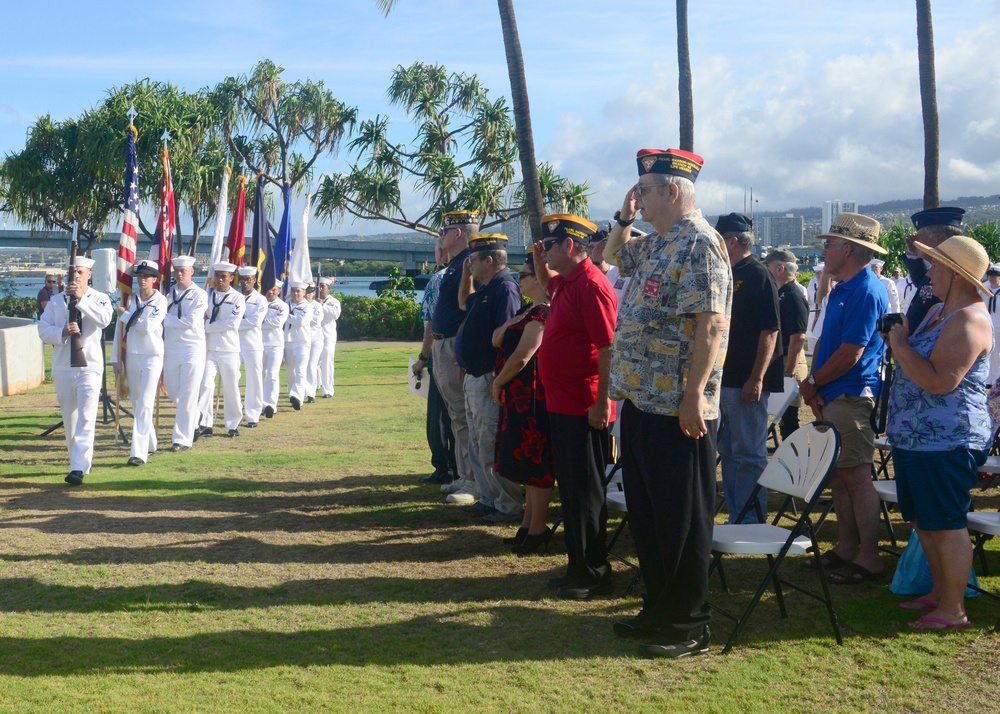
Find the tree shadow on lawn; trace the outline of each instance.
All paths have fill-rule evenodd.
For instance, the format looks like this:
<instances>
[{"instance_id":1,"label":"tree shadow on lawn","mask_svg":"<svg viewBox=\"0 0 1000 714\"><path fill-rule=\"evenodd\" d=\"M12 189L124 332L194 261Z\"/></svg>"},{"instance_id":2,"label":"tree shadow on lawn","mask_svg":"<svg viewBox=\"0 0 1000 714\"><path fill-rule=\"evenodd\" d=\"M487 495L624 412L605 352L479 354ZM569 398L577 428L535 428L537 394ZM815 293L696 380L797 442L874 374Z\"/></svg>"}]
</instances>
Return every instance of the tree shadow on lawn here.
<instances>
[{"instance_id":1,"label":"tree shadow on lawn","mask_svg":"<svg viewBox=\"0 0 1000 714\"><path fill-rule=\"evenodd\" d=\"M246 630L204 633L181 637L122 638L104 637L0 638L4 674L8 676L61 676L98 674L232 672L279 667L433 665L482 664L501 662L570 660L622 655L634 651L634 644L613 639L608 618L586 614L545 611L519 606L458 607L450 613L419 616L403 621L354 627L277 632Z\"/></svg>"}]
</instances>

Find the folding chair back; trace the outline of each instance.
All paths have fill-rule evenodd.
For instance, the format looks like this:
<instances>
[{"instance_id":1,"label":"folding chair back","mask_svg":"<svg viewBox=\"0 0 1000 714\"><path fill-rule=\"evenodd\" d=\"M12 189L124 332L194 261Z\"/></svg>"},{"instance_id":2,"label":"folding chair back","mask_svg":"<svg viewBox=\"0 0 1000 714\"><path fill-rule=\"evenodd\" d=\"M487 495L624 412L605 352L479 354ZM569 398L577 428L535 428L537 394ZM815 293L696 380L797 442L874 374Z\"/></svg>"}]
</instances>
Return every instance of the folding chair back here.
<instances>
[{"instance_id":1,"label":"folding chair back","mask_svg":"<svg viewBox=\"0 0 1000 714\"><path fill-rule=\"evenodd\" d=\"M778 447L758 480L759 486L810 502L831 473L839 455L840 436L835 427L827 422L814 422L801 427L792 434Z\"/></svg>"},{"instance_id":2,"label":"folding chair back","mask_svg":"<svg viewBox=\"0 0 1000 714\"><path fill-rule=\"evenodd\" d=\"M768 429L768 440L772 441L776 449L778 442L778 424L786 411L799 393L798 381L793 377L784 377L784 390L780 392L770 392L767 404L767 412L771 422Z\"/></svg>"}]
</instances>

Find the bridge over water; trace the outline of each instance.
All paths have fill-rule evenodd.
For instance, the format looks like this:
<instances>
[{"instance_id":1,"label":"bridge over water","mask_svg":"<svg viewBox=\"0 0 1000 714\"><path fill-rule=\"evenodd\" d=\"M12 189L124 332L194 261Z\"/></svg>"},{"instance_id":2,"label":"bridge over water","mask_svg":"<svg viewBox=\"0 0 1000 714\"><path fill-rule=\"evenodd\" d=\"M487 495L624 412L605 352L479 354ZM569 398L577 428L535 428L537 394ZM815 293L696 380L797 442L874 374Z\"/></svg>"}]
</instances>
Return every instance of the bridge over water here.
<instances>
[{"instance_id":1,"label":"bridge over water","mask_svg":"<svg viewBox=\"0 0 1000 714\"><path fill-rule=\"evenodd\" d=\"M433 242L422 238L404 239L396 238L326 237L309 237L310 258L315 259L369 260L381 260L401 263L407 272L417 272L426 264L433 264L435 259ZM39 248L69 251L70 234L62 231L0 230L0 248ZM105 233L91 245L91 249L102 248L117 249L120 236L119 232ZM203 234L199 240L196 253L208 255L211 248L212 234ZM525 249L520 246L510 246L509 255L511 264L517 264L524 260ZM140 235L137 246L137 254L141 256L148 254L150 242L144 235ZM184 237L183 241L186 246L189 237Z\"/></svg>"}]
</instances>

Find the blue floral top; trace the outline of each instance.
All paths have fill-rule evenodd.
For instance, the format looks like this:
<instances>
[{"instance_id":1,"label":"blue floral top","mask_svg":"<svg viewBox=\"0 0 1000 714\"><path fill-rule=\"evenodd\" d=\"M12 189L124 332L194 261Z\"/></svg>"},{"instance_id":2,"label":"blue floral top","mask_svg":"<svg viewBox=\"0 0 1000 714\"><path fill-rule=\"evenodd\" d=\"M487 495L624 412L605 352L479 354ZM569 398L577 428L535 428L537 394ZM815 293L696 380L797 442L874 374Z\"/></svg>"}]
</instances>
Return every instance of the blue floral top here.
<instances>
[{"instance_id":1,"label":"blue floral top","mask_svg":"<svg viewBox=\"0 0 1000 714\"><path fill-rule=\"evenodd\" d=\"M931 394L915 384L902 369L897 370L892 388L887 426L888 442L895 447L915 451L946 451L959 448L987 449L992 439L993 421L988 411L986 382L989 371L989 353L978 358L954 390L944 395ZM930 310L920 326L910 338L909 344L921 357L928 358L936 343L943 327L953 315L946 318L932 329L924 331L924 327L944 306L940 304Z\"/></svg>"}]
</instances>

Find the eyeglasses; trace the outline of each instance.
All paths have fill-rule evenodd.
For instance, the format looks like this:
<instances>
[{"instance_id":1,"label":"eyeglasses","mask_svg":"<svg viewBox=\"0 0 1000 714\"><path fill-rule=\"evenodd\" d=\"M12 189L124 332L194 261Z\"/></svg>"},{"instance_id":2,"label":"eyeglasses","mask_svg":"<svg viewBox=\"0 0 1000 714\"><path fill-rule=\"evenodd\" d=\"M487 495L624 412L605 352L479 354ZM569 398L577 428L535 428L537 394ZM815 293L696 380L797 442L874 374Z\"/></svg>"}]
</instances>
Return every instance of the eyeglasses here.
<instances>
[{"instance_id":1,"label":"eyeglasses","mask_svg":"<svg viewBox=\"0 0 1000 714\"><path fill-rule=\"evenodd\" d=\"M45 283L48 284L53 284L57 281L53 280L45 280Z\"/></svg>"},{"instance_id":2,"label":"eyeglasses","mask_svg":"<svg viewBox=\"0 0 1000 714\"><path fill-rule=\"evenodd\" d=\"M536 274L534 272L522 271L519 275L519 279L522 279L528 277L535 277Z\"/></svg>"},{"instance_id":3,"label":"eyeglasses","mask_svg":"<svg viewBox=\"0 0 1000 714\"><path fill-rule=\"evenodd\" d=\"M653 189L661 187L667 184L650 184L646 185L640 184L636 184L636 192L640 198L641 198Z\"/></svg>"},{"instance_id":4,"label":"eyeglasses","mask_svg":"<svg viewBox=\"0 0 1000 714\"><path fill-rule=\"evenodd\" d=\"M439 230L439 233L440 237L444 237L447 233L447 232L453 228L453 227L449 226L448 227L444 227Z\"/></svg>"},{"instance_id":5,"label":"eyeglasses","mask_svg":"<svg viewBox=\"0 0 1000 714\"><path fill-rule=\"evenodd\" d=\"M843 240L834 240L836 241L824 240L824 248L827 249L839 246L846 245L847 242Z\"/></svg>"},{"instance_id":6,"label":"eyeglasses","mask_svg":"<svg viewBox=\"0 0 1000 714\"><path fill-rule=\"evenodd\" d=\"M542 250L548 252L554 245L562 243L565 239L565 237L558 237L542 241Z\"/></svg>"}]
</instances>

